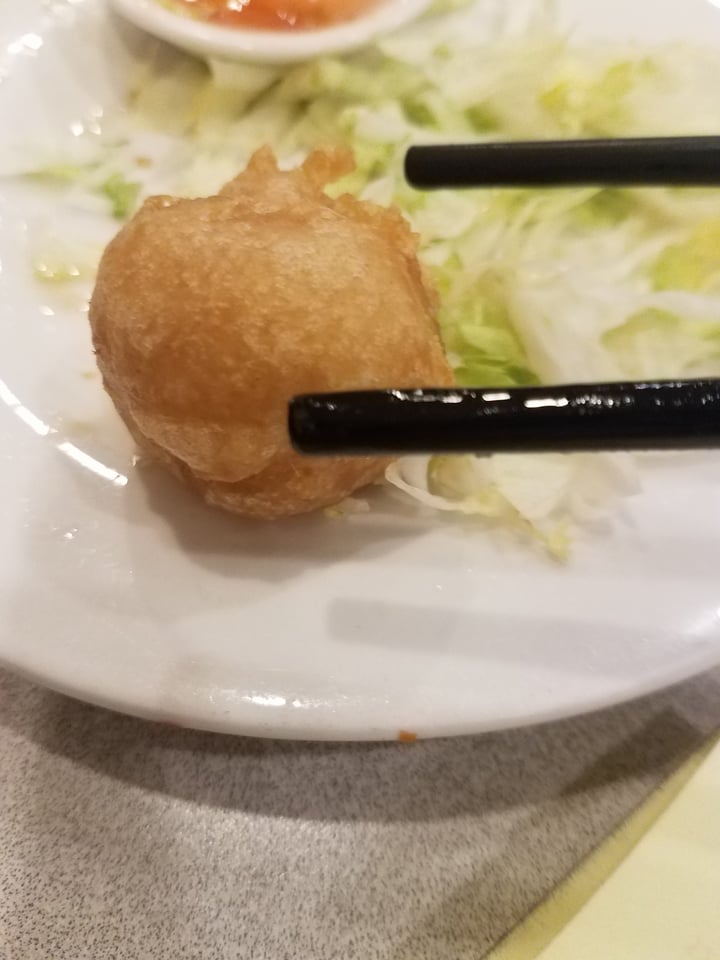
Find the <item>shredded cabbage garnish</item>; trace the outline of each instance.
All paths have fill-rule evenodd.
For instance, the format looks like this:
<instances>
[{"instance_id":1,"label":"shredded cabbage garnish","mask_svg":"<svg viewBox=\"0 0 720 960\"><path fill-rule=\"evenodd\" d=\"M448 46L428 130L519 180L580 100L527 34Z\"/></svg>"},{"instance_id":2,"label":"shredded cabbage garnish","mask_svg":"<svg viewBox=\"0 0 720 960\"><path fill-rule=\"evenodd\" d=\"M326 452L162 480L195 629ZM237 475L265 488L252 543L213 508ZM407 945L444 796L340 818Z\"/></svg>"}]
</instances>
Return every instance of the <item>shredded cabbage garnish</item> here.
<instances>
[{"instance_id":1,"label":"shredded cabbage garnish","mask_svg":"<svg viewBox=\"0 0 720 960\"><path fill-rule=\"evenodd\" d=\"M208 194L237 172L256 148L269 142L287 165L318 144L343 143L353 148L358 168L331 190L400 206L420 236L421 254L441 294L440 327L460 384L493 387L559 382L720 373L720 191L674 189L497 190L416 192L404 182L402 162L408 144L461 140L718 133L720 126L720 61L715 52L678 45L653 51L605 45L578 46L555 29L547 4L483 2L458 10L449 2L418 23L358 54L281 69L203 65L186 57L143 61L133 84L129 114L106 124L106 137L131 143L141 127L167 138L157 146L154 187L183 195ZM634 488L629 457L581 455L405 458L390 468L387 480L428 507L493 519L530 532L556 556L565 556L574 527L598 516L614 498ZM107 156L90 172L96 187L116 201L116 214L128 213L135 195L108 189ZM54 164L57 178L72 179L73 159Z\"/></svg>"}]
</instances>

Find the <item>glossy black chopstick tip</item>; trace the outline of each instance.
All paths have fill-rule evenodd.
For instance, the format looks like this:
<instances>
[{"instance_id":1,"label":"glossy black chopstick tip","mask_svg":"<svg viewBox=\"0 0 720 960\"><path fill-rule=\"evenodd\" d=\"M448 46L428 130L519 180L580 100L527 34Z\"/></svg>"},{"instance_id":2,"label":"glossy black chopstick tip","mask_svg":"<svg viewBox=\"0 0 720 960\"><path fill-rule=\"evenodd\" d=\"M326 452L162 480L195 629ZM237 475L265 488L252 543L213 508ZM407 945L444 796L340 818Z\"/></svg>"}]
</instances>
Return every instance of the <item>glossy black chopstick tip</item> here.
<instances>
[{"instance_id":1,"label":"glossy black chopstick tip","mask_svg":"<svg viewBox=\"0 0 720 960\"><path fill-rule=\"evenodd\" d=\"M426 453L570 452L579 451L693 449L720 446L720 380L700 380L590 384L533 388L389 390L308 395L295 398L290 404L288 424L292 445L302 454L356 456Z\"/></svg>"},{"instance_id":2,"label":"glossy black chopstick tip","mask_svg":"<svg viewBox=\"0 0 720 960\"><path fill-rule=\"evenodd\" d=\"M419 146L410 147L405 156L405 177L411 185L421 189L485 187L644 186L720 186L720 136L699 136L695 137L671 137L545 141L492 142Z\"/></svg>"},{"instance_id":3,"label":"glossy black chopstick tip","mask_svg":"<svg viewBox=\"0 0 720 960\"><path fill-rule=\"evenodd\" d=\"M307 454L323 453L328 440L324 439L323 420L322 414L326 405L322 395L316 396L299 396L291 400L288 410L288 430L292 446L299 452Z\"/></svg>"}]
</instances>

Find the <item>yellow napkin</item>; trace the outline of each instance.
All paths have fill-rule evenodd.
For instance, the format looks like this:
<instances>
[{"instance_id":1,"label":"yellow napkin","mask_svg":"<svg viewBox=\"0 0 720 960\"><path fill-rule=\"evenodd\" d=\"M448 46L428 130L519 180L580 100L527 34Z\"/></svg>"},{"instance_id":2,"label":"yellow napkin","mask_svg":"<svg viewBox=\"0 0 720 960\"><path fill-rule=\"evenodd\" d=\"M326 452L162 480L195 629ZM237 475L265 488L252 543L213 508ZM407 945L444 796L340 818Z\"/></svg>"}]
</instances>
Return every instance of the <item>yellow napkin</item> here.
<instances>
[{"instance_id":1,"label":"yellow napkin","mask_svg":"<svg viewBox=\"0 0 720 960\"><path fill-rule=\"evenodd\" d=\"M616 833L542 906L492 953L488 960L705 960L720 960L720 741L691 760Z\"/></svg>"}]
</instances>

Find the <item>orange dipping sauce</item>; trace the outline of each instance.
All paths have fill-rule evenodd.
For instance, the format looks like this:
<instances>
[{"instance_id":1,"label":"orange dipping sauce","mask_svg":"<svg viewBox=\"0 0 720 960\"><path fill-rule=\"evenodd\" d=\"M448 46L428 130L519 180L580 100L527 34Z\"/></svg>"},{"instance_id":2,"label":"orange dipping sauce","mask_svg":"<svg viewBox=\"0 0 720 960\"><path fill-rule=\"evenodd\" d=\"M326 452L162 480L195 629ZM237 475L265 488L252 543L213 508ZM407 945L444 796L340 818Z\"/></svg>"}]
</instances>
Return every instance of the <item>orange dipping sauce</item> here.
<instances>
[{"instance_id":1,"label":"orange dipping sauce","mask_svg":"<svg viewBox=\"0 0 720 960\"><path fill-rule=\"evenodd\" d=\"M380 0L173 0L173 5L181 7L194 16L207 22L226 26L267 30L303 30L327 27L354 19L377 4Z\"/></svg>"}]
</instances>

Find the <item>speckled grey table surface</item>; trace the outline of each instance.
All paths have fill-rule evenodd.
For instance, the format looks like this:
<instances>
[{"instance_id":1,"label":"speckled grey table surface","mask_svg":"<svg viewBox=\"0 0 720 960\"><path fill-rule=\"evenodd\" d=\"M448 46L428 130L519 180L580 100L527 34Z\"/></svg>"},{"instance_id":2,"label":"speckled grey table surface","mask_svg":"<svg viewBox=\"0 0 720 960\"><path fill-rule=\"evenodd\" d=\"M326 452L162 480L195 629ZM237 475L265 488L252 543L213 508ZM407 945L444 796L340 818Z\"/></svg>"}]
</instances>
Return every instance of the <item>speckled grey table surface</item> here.
<instances>
[{"instance_id":1,"label":"speckled grey table surface","mask_svg":"<svg viewBox=\"0 0 720 960\"><path fill-rule=\"evenodd\" d=\"M4 960L431 960L478 960L549 891L709 734L720 726L720 670L644 701L584 718L509 733L411 744L330 745L258 741L165 728L80 704L0 672L0 956Z\"/></svg>"}]
</instances>

